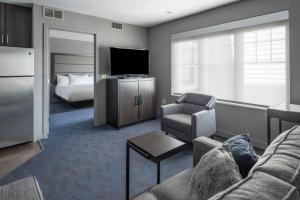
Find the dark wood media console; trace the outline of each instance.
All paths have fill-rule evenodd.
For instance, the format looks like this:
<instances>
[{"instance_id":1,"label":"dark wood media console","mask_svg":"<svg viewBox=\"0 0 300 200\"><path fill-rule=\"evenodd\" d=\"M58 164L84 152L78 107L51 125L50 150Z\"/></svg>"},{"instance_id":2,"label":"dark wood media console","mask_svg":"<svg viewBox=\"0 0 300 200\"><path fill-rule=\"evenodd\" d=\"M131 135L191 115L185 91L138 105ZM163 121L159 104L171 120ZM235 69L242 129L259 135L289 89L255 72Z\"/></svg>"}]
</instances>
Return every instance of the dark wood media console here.
<instances>
[{"instance_id":1,"label":"dark wood media console","mask_svg":"<svg viewBox=\"0 0 300 200\"><path fill-rule=\"evenodd\" d=\"M127 125L148 119L155 118L155 78L151 77L145 78L112 78L108 79L107 84L107 122L112 125L119 128L119 127Z\"/></svg>"}]
</instances>

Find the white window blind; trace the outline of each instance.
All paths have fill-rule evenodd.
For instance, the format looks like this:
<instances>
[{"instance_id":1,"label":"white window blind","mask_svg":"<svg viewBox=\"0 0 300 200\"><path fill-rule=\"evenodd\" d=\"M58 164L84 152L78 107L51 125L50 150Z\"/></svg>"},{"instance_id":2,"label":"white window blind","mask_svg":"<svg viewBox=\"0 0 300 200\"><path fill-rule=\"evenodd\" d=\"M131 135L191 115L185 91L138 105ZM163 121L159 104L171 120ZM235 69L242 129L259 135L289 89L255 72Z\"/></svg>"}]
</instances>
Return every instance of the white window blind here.
<instances>
[{"instance_id":1,"label":"white window blind","mask_svg":"<svg viewBox=\"0 0 300 200\"><path fill-rule=\"evenodd\" d=\"M196 92L214 95L219 99L264 105L272 105L286 101L287 91L287 32L288 27L286 22L277 22L266 25L234 30L178 40L172 40L172 94L180 94L188 92Z\"/></svg>"},{"instance_id":2,"label":"white window blind","mask_svg":"<svg viewBox=\"0 0 300 200\"><path fill-rule=\"evenodd\" d=\"M178 87L180 91L186 91L195 90L197 87L197 78L196 74L198 65L199 65L198 60L198 43L194 41L186 41L184 42L178 43L176 47L176 53L178 56L176 57L177 69L178 78L179 82Z\"/></svg>"}]
</instances>

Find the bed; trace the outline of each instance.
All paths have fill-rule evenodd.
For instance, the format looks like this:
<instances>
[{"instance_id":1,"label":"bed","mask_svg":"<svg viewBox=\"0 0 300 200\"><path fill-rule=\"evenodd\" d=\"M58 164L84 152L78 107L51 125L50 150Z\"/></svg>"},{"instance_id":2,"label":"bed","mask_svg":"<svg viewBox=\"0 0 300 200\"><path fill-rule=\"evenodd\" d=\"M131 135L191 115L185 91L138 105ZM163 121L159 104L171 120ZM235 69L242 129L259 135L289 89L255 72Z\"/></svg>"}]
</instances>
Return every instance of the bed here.
<instances>
[{"instance_id":1,"label":"bed","mask_svg":"<svg viewBox=\"0 0 300 200\"><path fill-rule=\"evenodd\" d=\"M90 55L64 54L56 53L52 53L51 56L52 65L51 76L51 80L53 87L53 96L57 99L64 102L76 107L81 106L93 105L94 95L94 57Z\"/></svg>"},{"instance_id":2,"label":"bed","mask_svg":"<svg viewBox=\"0 0 300 200\"><path fill-rule=\"evenodd\" d=\"M61 86L56 86L55 88L55 92L56 96L58 96L68 102L76 102L92 100L94 99L94 85L63 85Z\"/></svg>"}]
</instances>

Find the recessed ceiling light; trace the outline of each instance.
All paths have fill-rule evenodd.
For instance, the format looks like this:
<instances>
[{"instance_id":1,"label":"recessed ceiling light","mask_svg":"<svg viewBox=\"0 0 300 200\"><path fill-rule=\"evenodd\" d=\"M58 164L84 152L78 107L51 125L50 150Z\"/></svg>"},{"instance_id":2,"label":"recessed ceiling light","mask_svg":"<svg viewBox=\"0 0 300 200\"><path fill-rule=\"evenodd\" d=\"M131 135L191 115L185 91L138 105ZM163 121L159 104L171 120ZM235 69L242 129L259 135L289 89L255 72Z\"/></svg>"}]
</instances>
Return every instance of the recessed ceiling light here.
<instances>
[{"instance_id":1,"label":"recessed ceiling light","mask_svg":"<svg viewBox=\"0 0 300 200\"><path fill-rule=\"evenodd\" d=\"M164 13L168 14L172 14L172 11L167 11Z\"/></svg>"}]
</instances>

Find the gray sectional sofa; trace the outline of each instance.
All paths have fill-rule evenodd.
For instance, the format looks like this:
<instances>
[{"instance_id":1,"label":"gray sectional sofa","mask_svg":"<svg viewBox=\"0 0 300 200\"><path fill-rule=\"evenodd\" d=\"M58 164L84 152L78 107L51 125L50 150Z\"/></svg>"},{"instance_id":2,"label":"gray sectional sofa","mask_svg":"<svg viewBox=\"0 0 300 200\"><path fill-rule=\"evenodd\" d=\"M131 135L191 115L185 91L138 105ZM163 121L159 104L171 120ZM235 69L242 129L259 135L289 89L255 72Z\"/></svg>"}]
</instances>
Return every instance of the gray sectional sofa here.
<instances>
[{"instance_id":1,"label":"gray sectional sofa","mask_svg":"<svg viewBox=\"0 0 300 200\"><path fill-rule=\"evenodd\" d=\"M28 177L14 182L7 185L4 185L0 187L0 199L3 200L43 200L43 196L40 189L38 182L35 177L31 176L33 177Z\"/></svg>"},{"instance_id":2,"label":"gray sectional sofa","mask_svg":"<svg viewBox=\"0 0 300 200\"><path fill-rule=\"evenodd\" d=\"M291 129L279 135L269 146L256 164L251 170L248 177L224 191L213 196L208 200L291 200L300 200L300 126L296 126ZM193 167L182 172L154 187L148 191L133 198L133 200L194 200L190 192L190 181L193 171ZM194 167L204 154L217 146L222 145L220 143L205 137L201 137L194 140Z\"/></svg>"}]
</instances>

